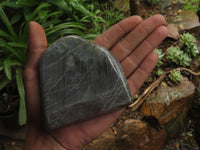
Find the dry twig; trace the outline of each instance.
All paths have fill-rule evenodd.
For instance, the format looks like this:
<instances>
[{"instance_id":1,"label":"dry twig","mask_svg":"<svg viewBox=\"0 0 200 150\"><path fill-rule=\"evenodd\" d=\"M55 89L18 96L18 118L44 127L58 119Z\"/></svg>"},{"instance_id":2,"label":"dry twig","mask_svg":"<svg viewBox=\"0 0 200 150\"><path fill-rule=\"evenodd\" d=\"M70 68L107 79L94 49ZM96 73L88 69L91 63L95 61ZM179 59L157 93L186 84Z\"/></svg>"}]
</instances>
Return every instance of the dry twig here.
<instances>
[{"instance_id":1,"label":"dry twig","mask_svg":"<svg viewBox=\"0 0 200 150\"><path fill-rule=\"evenodd\" d=\"M129 107L130 107L132 111L136 110L144 101L149 94L157 87L166 76L166 75L172 71L176 70L179 71L186 71L190 73L195 76L200 76L200 72L195 72L187 68L179 67L181 68L170 69L172 70L167 71L164 73L155 81L144 91L134 103L128 106Z\"/></svg>"}]
</instances>

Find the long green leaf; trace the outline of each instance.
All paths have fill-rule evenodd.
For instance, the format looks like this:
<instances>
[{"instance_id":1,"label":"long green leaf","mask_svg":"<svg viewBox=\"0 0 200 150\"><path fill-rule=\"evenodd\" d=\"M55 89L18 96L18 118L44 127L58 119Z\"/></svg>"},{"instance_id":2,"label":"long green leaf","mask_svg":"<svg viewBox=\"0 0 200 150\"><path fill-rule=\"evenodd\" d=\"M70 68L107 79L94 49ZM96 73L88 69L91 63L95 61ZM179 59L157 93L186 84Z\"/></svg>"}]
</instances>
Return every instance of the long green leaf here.
<instances>
[{"instance_id":1,"label":"long green leaf","mask_svg":"<svg viewBox=\"0 0 200 150\"><path fill-rule=\"evenodd\" d=\"M31 7L37 4L36 0L17 0L16 4L21 5L27 7Z\"/></svg>"},{"instance_id":2,"label":"long green leaf","mask_svg":"<svg viewBox=\"0 0 200 150\"><path fill-rule=\"evenodd\" d=\"M25 92L23 82L23 78L22 73L23 75L23 69L21 68L17 68L16 71L16 79L18 91L20 97L19 112L19 121L18 119L19 125L23 125L26 124L27 115L26 114L25 99Z\"/></svg>"},{"instance_id":3,"label":"long green leaf","mask_svg":"<svg viewBox=\"0 0 200 150\"><path fill-rule=\"evenodd\" d=\"M10 64L11 62L11 66L23 66L23 65L20 61L13 59L12 58Z\"/></svg>"},{"instance_id":4,"label":"long green leaf","mask_svg":"<svg viewBox=\"0 0 200 150\"><path fill-rule=\"evenodd\" d=\"M22 16L21 13L16 13L12 18L10 22L12 23L10 24L14 24L20 20Z\"/></svg>"},{"instance_id":5,"label":"long green leaf","mask_svg":"<svg viewBox=\"0 0 200 150\"><path fill-rule=\"evenodd\" d=\"M46 0L46 1L51 3L66 11L68 14L69 12L69 8L68 10L69 6L65 0Z\"/></svg>"},{"instance_id":6,"label":"long green leaf","mask_svg":"<svg viewBox=\"0 0 200 150\"><path fill-rule=\"evenodd\" d=\"M6 75L9 80L13 79L12 78L11 64L11 62L10 57L9 57L5 59L3 64L5 72Z\"/></svg>"},{"instance_id":7,"label":"long green leaf","mask_svg":"<svg viewBox=\"0 0 200 150\"><path fill-rule=\"evenodd\" d=\"M2 30L0 30L0 36L8 40L12 41L16 40L12 38L9 34Z\"/></svg>"},{"instance_id":8,"label":"long green leaf","mask_svg":"<svg viewBox=\"0 0 200 150\"><path fill-rule=\"evenodd\" d=\"M5 80L0 81L0 91L9 83L12 81L8 79L3 79Z\"/></svg>"},{"instance_id":9,"label":"long green leaf","mask_svg":"<svg viewBox=\"0 0 200 150\"><path fill-rule=\"evenodd\" d=\"M51 34L56 32L60 30L71 28L75 28L79 29L86 30L86 29L82 24L74 22L66 22L68 23L64 23L57 25L54 27L47 30L46 31L46 35L49 36Z\"/></svg>"},{"instance_id":10,"label":"long green leaf","mask_svg":"<svg viewBox=\"0 0 200 150\"><path fill-rule=\"evenodd\" d=\"M41 18L42 20L46 20L50 17L53 17L54 16L63 14L63 11L58 11L45 15L42 19L41 16L38 15L35 19L35 21L39 22L40 24L41 22ZM51 21L53 21L52 19Z\"/></svg>"},{"instance_id":11,"label":"long green leaf","mask_svg":"<svg viewBox=\"0 0 200 150\"><path fill-rule=\"evenodd\" d=\"M55 37L59 36L70 35L77 35L82 36L83 34L83 32L77 29L63 29L65 30L60 30L50 35Z\"/></svg>"},{"instance_id":12,"label":"long green leaf","mask_svg":"<svg viewBox=\"0 0 200 150\"><path fill-rule=\"evenodd\" d=\"M19 30L19 37L20 41L24 41L24 37L28 35L23 35L24 25L25 27L25 22L24 22L22 23L21 24Z\"/></svg>"},{"instance_id":13,"label":"long green leaf","mask_svg":"<svg viewBox=\"0 0 200 150\"><path fill-rule=\"evenodd\" d=\"M3 46L6 50L8 53L9 51L12 52L13 55L19 60L23 62L24 60L23 56L21 52L14 49L5 42L1 40L0 41L0 46Z\"/></svg>"},{"instance_id":14,"label":"long green leaf","mask_svg":"<svg viewBox=\"0 0 200 150\"><path fill-rule=\"evenodd\" d=\"M26 48L29 46L25 43L19 42L8 42L8 45L13 47Z\"/></svg>"},{"instance_id":15,"label":"long green leaf","mask_svg":"<svg viewBox=\"0 0 200 150\"><path fill-rule=\"evenodd\" d=\"M0 17L2 21L8 30L10 34L11 34L13 38L17 40L17 36L10 22L2 8L1 4L0 6Z\"/></svg>"},{"instance_id":16,"label":"long green leaf","mask_svg":"<svg viewBox=\"0 0 200 150\"><path fill-rule=\"evenodd\" d=\"M40 10L46 7L52 6L51 5L50 3L41 3L32 13L31 18L32 19L28 21L34 20L34 18Z\"/></svg>"},{"instance_id":17,"label":"long green leaf","mask_svg":"<svg viewBox=\"0 0 200 150\"><path fill-rule=\"evenodd\" d=\"M54 19L56 20L51 20L46 22L42 24L42 27L45 29L51 27L56 24L62 23L62 21L58 19Z\"/></svg>"},{"instance_id":18,"label":"long green leaf","mask_svg":"<svg viewBox=\"0 0 200 150\"><path fill-rule=\"evenodd\" d=\"M8 0L2 4L4 5L2 6L5 6L13 8L21 8L21 6L17 4L16 5L16 0Z\"/></svg>"}]
</instances>

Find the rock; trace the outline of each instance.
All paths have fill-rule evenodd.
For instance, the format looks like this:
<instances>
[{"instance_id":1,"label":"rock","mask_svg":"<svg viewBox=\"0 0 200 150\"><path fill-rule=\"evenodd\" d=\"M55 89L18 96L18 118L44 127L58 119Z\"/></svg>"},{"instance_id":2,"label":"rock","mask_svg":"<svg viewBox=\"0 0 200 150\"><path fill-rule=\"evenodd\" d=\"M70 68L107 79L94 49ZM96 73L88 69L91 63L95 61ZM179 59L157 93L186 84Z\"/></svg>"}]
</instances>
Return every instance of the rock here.
<instances>
[{"instance_id":1,"label":"rock","mask_svg":"<svg viewBox=\"0 0 200 150\"><path fill-rule=\"evenodd\" d=\"M164 129L160 130L157 130L153 128L149 128L149 133L150 141L146 144L140 147L140 150L162 150L165 145L167 142L167 133Z\"/></svg>"},{"instance_id":2,"label":"rock","mask_svg":"<svg viewBox=\"0 0 200 150\"><path fill-rule=\"evenodd\" d=\"M40 60L40 80L41 94L43 102L44 115L47 129L54 129L62 126L89 119L93 117L113 111L120 107L130 105L133 100L120 64L112 55L112 54L103 48L91 42L76 36L67 36L57 41L44 52Z\"/></svg>"},{"instance_id":3,"label":"rock","mask_svg":"<svg viewBox=\"0 0 200 150\"><path fill-rule=\"evenodd\" d=\"M84 146L83 150L108 150L113 143L115 139L115 136L111 128L108 129L98 138L92 142L85 146Z\"/></svg>"},{"instance_id":4,"label":"rock","mask_svg":"<svg viewBox=\"0 0 200 150\"><path fill-rule=\"evenodd\" d=\"M125 121L123 126L118 130L120 130L117 136L114 146L112 150L161 150L162 147L166 144L167 138L167 134L165 130L159 130L159 131L149 126L140 120L132 119Z\"/></svg>"},{"instance_id":5,"label":"rock","mask_svg":"<svg viewBox=\"0 0 200 150\"><path fill-rule=\"evenodd\" d=\"M180 36L178 28L176 25L171 23L171 25L170 23L167 27L168 31L168 37L172 38L177 40L178 38L179 40Z\"/></svg>"},{"instance_id":6,"label":"rock","mask_svg":"<svg viewBox=\"0 0 200 150\"><path fill-rule=\"evenodd\" d=\"M158 5L160 6L158 7L165 8L171 6L175 4L177 4L179 6L184 4L184 1L182 0L159 0Z\"/></svg>"},{"instance_id":7,"label":"rock","mask_svg":"<svg viewBox=\"0 0 200 150\"><path fill-rule=\"evenodd\" d=\"M175 24L182 30L189 30L193 28L198 27L200 26L199 19L196 13L190 10L184 10L180 12L179 17L178 17L172 22Z\"/></svg>"},{"instance_id":8,"label":"rock","mask_svg":"<svg viewBox=\"0 0 200 150\"><path fill-rule=\"evenodd\" d=\"M187 113L190 108L191 104L191 100L195 92L195 85L186 78L183 78L178 86L171 87L164 84L161 84L157 90L149 95L146 100L144 104L142 105L140 110L143 114L145 117L152 116L156 118L161 126L168 131L170 137L171 136L172 137L178 133L183 127L183 125L185 121Z\"/></svg>"},{"instance_id":9,"label":"rock","mask_svg":"<svg viewBox=\"0 0 200 150\"><path fill-rule=\"evenodd\" d=\"M133 119L129 119L128 121L127 119L119 130L119 132L115 141L114 149L112 150L137 150L138 147L143 145L149 142L150 140L148 136L148 126L146 124L139 120Z\"/></svg>"}]
</instances>

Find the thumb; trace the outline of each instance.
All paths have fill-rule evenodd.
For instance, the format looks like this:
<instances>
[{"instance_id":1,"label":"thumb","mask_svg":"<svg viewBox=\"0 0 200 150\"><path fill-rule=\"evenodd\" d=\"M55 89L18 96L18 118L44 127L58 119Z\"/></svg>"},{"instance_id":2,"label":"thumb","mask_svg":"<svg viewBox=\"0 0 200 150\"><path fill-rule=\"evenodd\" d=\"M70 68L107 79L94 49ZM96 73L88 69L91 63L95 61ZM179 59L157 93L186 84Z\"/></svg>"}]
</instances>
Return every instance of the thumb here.
<instances>
[{"instance_id":1,"label":"thumb","mask_svg":"<svg viewBox=\"0 0 200 150\"><path fill-rule=\"evenodd\" d=\"M34 22L30 22L29 25L29 49L28 54L27 63L25 67L23 76L24 76L25 93L26 97L26 104L29 122L37 124L38 121L38 123L42 120L40 95L38 73L38 68L39 60L43 52L46 50L47 46L47 42L45 33L42 27L38 23Z\"/></svg>"},{"instance_id":2,"label":"thumb","mask_svg":"<svg viewBox=\"0 0 200 150\"><path fill-rule=\"evenodd\" d=\"M46 36L44 30L41 25L36 22L33 21L29 23L29 51L28 56L27 65L33 69L37 69L40 57L45 50L46 50L47 46L47 41Z\"/></svg>"}]
</instances>

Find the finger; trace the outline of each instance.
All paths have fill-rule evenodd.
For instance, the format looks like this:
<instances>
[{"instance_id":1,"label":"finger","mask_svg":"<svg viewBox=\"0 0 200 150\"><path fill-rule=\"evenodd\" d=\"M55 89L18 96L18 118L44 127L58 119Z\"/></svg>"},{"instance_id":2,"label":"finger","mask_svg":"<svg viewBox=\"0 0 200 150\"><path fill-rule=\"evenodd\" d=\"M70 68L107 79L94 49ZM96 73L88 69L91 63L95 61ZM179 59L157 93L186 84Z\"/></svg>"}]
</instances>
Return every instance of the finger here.
<instances>
[{"instance_id":1,"label":"finger","mask_svg":"<svg viewBox=\"0 0 200 150\"><path fill-rule=\"evenodd\" d=\"M134 96L137 91L142 85L151 72L154 68L155 67L158 60L158 55L155 53L153 52L151 53L146 57L142 63L133 74L129 77L127 81L131 92L133 96Z\"/></svg>"},{"instance_id":2,"label":"finger","mask_svg":"<svg viewBox=\"0 0 200 150\"><path fill-rule=\"evenodd\" d=\"M27 63L25 67L23 77L24 75L24 82L26 94L26 103L28 115L28 119L33 123L40 123L41 119L39 118L43 115L41 115L40 102L39 81L38 76L38 65L39 59L41 55L45 50L47 46L47 42L45 34L43 29L38 23L34 22L30 22L29 25L29 51Z\"/></svg>"},{"instance_id":3,"label":"finger","mask_svg":"<svg viewBox=\"0 0 200 150\"><path fill-rule=\"evenodd\" d=\"M141 17L137 16L132 16L130 17L125 19L116 24L106 31L96 38L93 42L103 47L108 50L125 35L132 30L139 24L143 21L142 20Z\"/></svg>"},{"instance_id":4,"label":"finger","mask_svg":"<svg viewBox=\"0 0 200 150\"><path fill-rule=\"evenodd\" d=\"M155 15L147 19L141 23L133 30L124 38L117 44L111 49L111 52L120 62L130 54L143 40L157 28L162 25L163 25L165 20L164 20L163 16L159 15Z\"/></svg>"},{"instance_id":5,"label":"finger","mask_svg":"<svg viewBox=\"0 0 200 150\"><path fill-rule=\"evenodd\" d=\"M33 69L37 69L40 57L45 50L46 50L47 46L47 41L45 33L41 25L36 22L30 22L29 25L29 48L27 66Z\"/></svg>"},{"instance_id":6,"label":"finger","mask_svg":"<svg viewBox=\"0 0 200 150\"><path fill-rule=\"evenodd\" d=\"M121 62L122 67L124 71L126 77L128 77L131 73L135 72L134 71L148 54L152 52L167 36L167 34L168 32L166 27L162 26L160 26L145 40L140 44L136 50Z\"/></svg>"}]
</instances>

